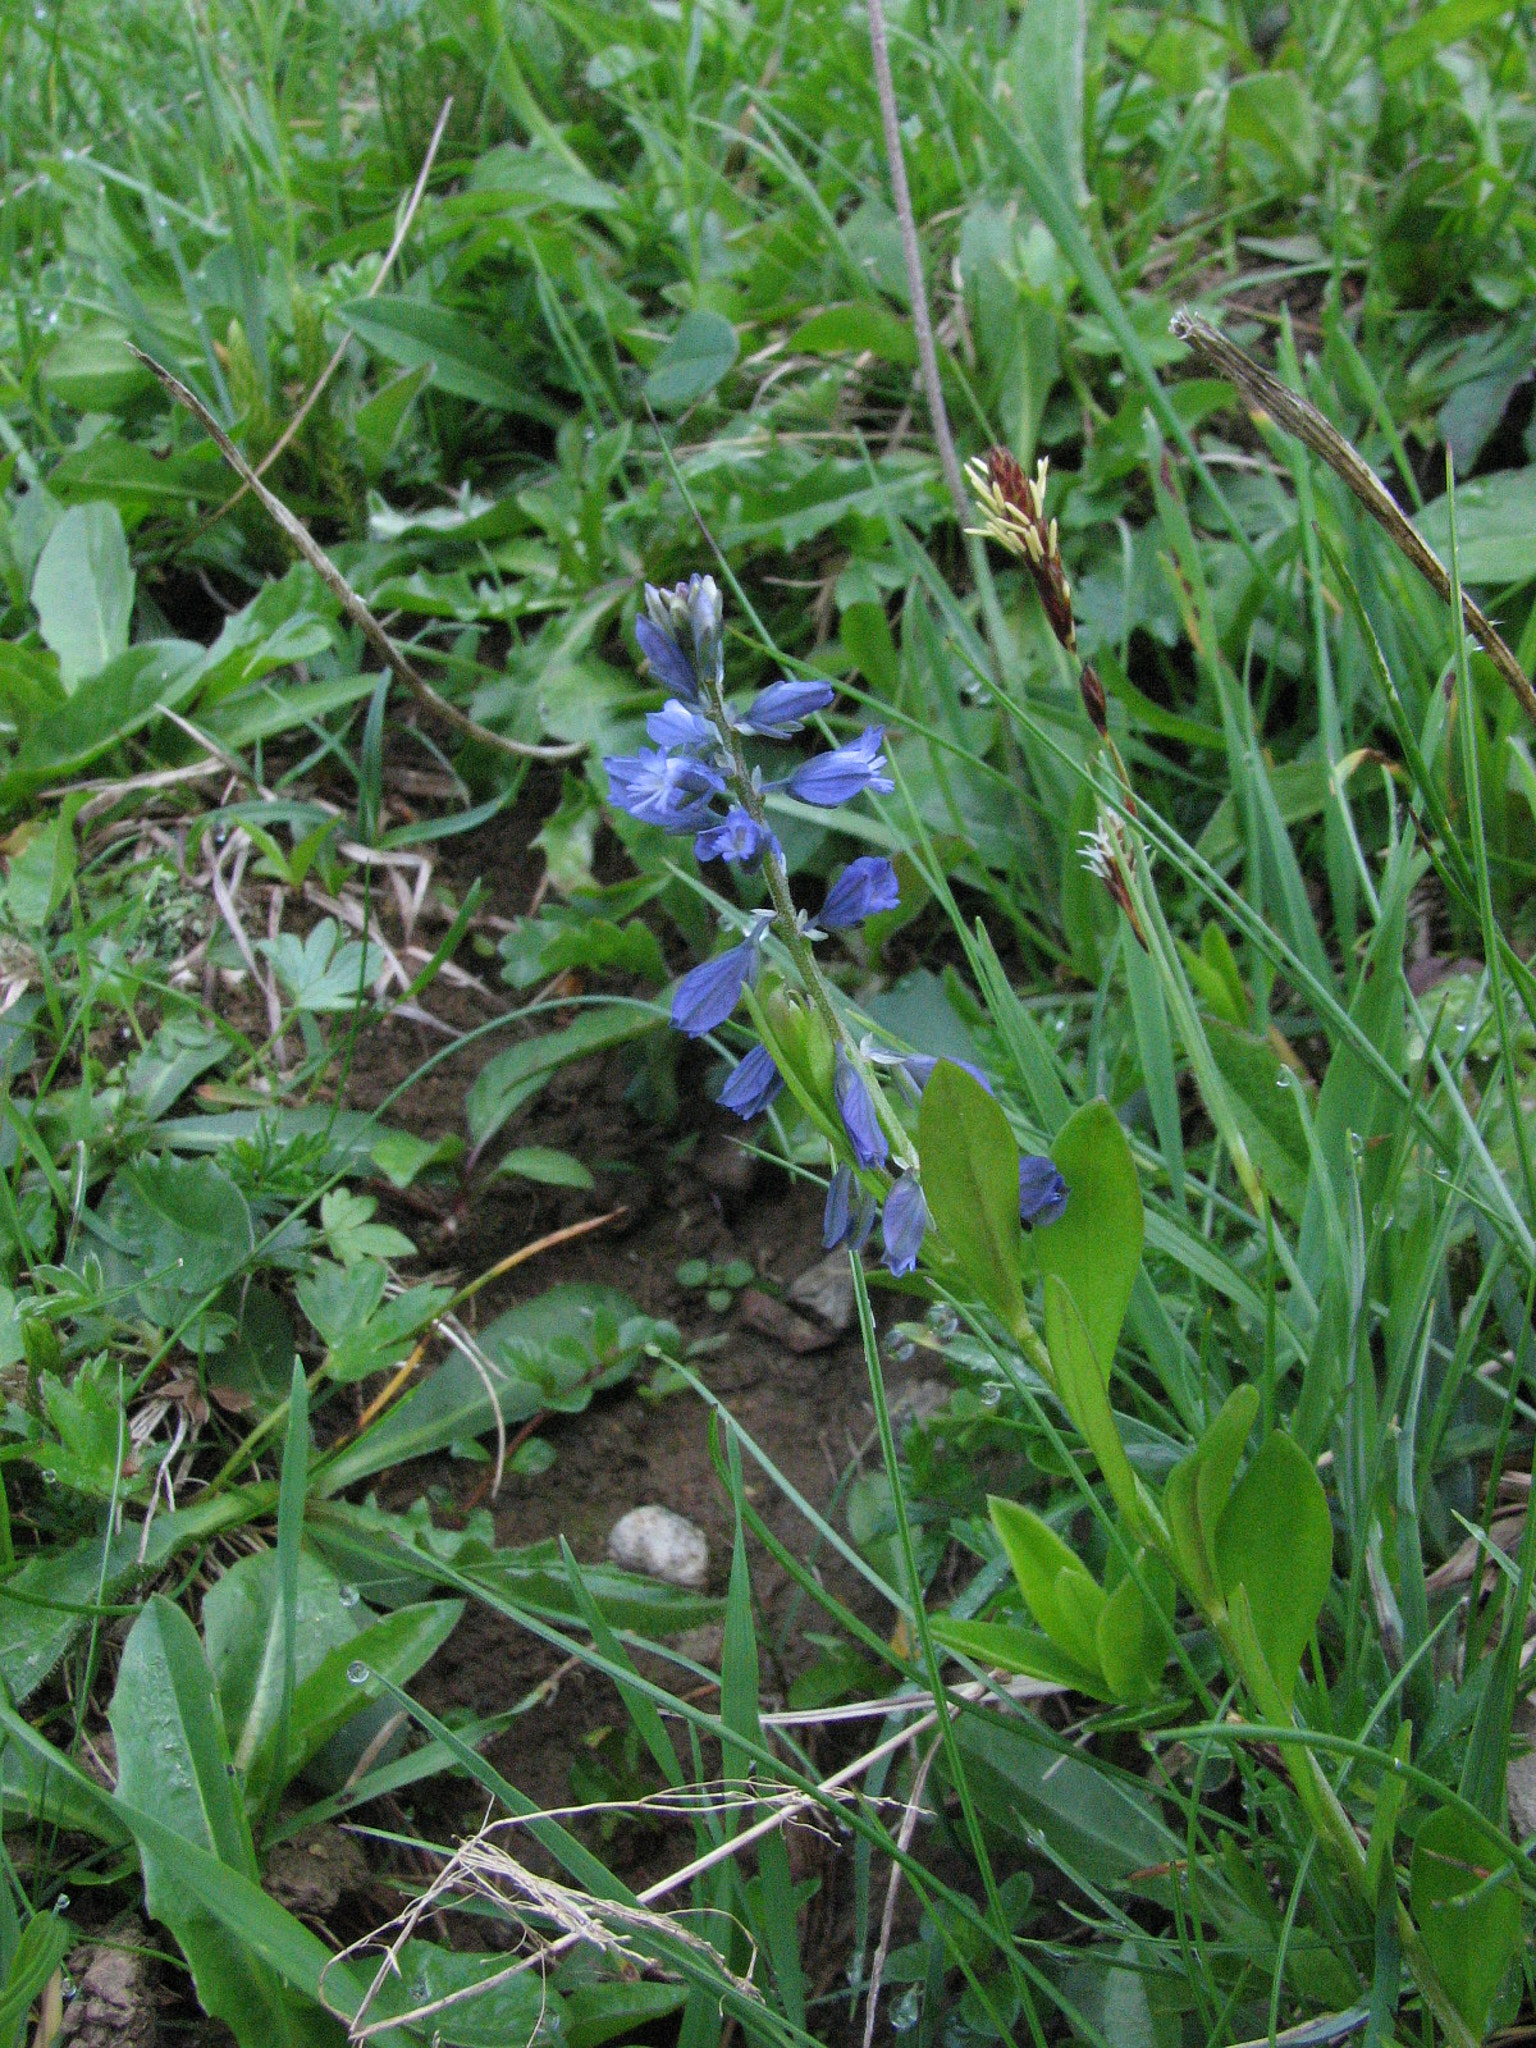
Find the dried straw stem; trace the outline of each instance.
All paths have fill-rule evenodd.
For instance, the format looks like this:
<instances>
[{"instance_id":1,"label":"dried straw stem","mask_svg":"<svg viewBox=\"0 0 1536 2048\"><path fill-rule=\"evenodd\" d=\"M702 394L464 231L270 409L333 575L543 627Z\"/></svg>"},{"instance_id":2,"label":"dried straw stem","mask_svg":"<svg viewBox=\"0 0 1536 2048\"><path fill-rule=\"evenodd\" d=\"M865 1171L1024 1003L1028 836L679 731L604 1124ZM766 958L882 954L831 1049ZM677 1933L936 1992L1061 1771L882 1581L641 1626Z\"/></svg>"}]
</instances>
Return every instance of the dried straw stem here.
<instances>
[{"instance_id":1,"label":"dried straw stem","mask_svg":"<svg viewBox=\"0 0 1536 2048\"><path fill-rule=\"evenodd\" d=\"M1173 316L1170 330L1220 376L1234 384L1245 404L1296 438L1338 475L1355 497L1447 605L1455 604L1452 577L1360 454L1312 404L1288 388L1201 317L1182 307ZM1536 693L1511 649L1481 609L1463 591L1461 601L1466 629L1477 639L1529 718L1536 724Z\"/></svg>"}]
</instances>

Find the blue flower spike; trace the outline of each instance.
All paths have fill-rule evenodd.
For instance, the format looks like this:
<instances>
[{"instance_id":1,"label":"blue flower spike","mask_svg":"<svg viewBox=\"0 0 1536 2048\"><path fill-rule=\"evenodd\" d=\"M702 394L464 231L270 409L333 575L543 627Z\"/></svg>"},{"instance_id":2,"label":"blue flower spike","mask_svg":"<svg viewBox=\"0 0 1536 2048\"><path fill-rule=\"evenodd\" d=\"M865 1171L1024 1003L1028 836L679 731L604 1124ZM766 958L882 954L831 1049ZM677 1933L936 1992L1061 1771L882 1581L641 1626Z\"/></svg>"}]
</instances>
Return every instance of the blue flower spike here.
<instances>
[{"instance_id":1,"label":"blue flower spike","mask_svg":"<svg viewBox=\"0 0 1536 2048\"><path fill-rule=\"evenodd\" d=\"M837 1165L829 1184L824 1214L823 1245L829 1251L841 1246L853 1251L861 1250L872 1229L876 1211L875 1199L856 1178L848 1164Z\"/></svg>"},{"instance_id":2,"label":"blue flower spike","mask_svg":"<svg viewBox=\"0 0 1536 2048\"><path fill-rule=\"evenodd\" d=\"M718 1098L719 1105L733 1112L744 1120L750 1120L769 1107L783 1089L784 1081L766 1047L757 1044L741 1060L723 1087Z\"/></svg>"},{"instance_id":3,"label":"blue flower spike","mask_svg":"<svg viewBox=\"0 0 1536 2048\"><path fill-rule=\"evenodd\" d=\"M1019 1179L1021 1221L1026 1228L1044 1227L1058 1220L1067 1206L1069 1191L1061 1174L1049 1158L1037 1155L1025 1155L1020 1158Z\"/></svg>"},{"instance_id":4,"label":"blue flower spike","mask_svg":"<svg viewBox=\"0 0 1536 2048\"><path fill-rule=\"evenodd\" d=\"M660 711L648 715L646 721L647 735L661 748L681 751L710 752L719 745L715 726L702 712L677 698L671 698Z\"/></svg>"},{"instance_id":5,"label":"blue flower spike","mask_svg":"<svg viewBox=\"0 0 1536 2048\"><path fill-rule=\"evenodd\" d=\"M834 1097L856 1162L861 1168L870 1169L883 1166L889 1155L889 1143L879 1123L874 1104L866 1084L840 1046L836 1054L834 1077Z\"/></svg>"},{"instance_id":6,"label":"blue flower spike","mask_svg":"<svg viewBox=\"0 0 1536 2048\"><path fill-rule=\"evenodd\" d=\"M864 856L851 862L829 889L816 922L825 930L840 930L859 924L872 915L896 909L899 905L899 889L896 873L890 861L880 856Z\"/></svg>"},{"instance_id":7,"label":"blue flower spike","mask_svg":"<svg viewBox=\"0 0 1536 2048\"><path fill-rule=\"evenodd\" d=\"M671 1011L671 1025L687 1037L702 1037L728 1020L740 999L743 988L757 977L760 937L755 934L742 943L709 960L685 975L674 990Z\"/></svg>"},{"instance_id":8,"label":"blue flower spike","mask_svg":"<svg viewBox=\"0 0 1536 2048\"><path fill-rule=\"evenodd\" d=\"M865 791L890 795L896 785L885 772L887 763L882 752L883 727L873 726L845 745L802 763L790 776L787 787L792 796L811 805L830 808L844 804Z\"/></svg>"},{"instance_id":9,"label":"blue flower spike","mask_svg":"<svg viewBox=\"0 0 1536 2048\"><path fill-rule=\"evenodd\" d=\"M883 1261L892 1274L899 1277L912 1271L916 1266L929 1219L920 1184L912 1173L904 1173L896 1181L886 1198L882 1219Z\"/></svg>"}]
</instances>

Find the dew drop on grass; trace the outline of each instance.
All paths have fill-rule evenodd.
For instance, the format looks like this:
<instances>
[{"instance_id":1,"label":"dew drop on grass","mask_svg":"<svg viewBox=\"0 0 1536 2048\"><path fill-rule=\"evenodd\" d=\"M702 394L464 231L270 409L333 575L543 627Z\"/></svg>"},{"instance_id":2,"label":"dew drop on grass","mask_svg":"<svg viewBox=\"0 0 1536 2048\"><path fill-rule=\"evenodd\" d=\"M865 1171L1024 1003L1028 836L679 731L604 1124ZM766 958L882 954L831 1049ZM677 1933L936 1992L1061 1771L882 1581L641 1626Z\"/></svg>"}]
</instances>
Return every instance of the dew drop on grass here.
<instances>
[{"instance_id":1,"label":"dew drop on grass","mask_svg":"<svg viewBox=\"0 0 1536 2048\"><path fill-rule=\"evenodd\" d=\"M1002 1397L1002 1388L996 1384L989 1384L982 1387L977 1398L981 1406L988 1409L995 1409L1000 1406Z\"/></svg>"},{"instance_id":2,"label":"dew drop on grass","mask_svg":"<svg viewBox=\"0 0 1536 2048\"><path fill-rule=\"evenodd\" d=\"M57 1473L51 1468L44 1468L41 1472L41 1478L44 1484L51 1486L57 1484Z\"/></svg>"},{"instance_id":3,"label":"dew drop on grass","mask_svg":"<svg viewBox=\"0 0 1536 2048\"><path fill-rule=\"evenodd\" d=\"M1292 1084L1292 1078L1291 1071L1283 1064L1278 1071L1276 1083L1277 1087L1283 1089L1289 1089Z\"/></svg>"},{"instance_id":4,"label":"dew drop on grass","mask_svg":"<svg viewBox=\"0 0 1536 2048\"><path fill-rule=\"evenodd\" d=\"M355 1685L361 1685L367 1682L371 1674L369 1665L361 1660L355 1660L348 1666L347 1675L348 1681Z\"/></svg>"},{"instance_id":5,"label":"dew drop on grass","mask_svg":"<svg viewBox=\"0 0 1536 2048\"><path fill-rule=\"evenodd\" d=\"M344 1608L350 1608L356 1606L360 1600L360 1592L356 1586L348 1584L341 1587L338 1594L339 1604Z\"/></svg>"},{"instance_id":6,"label":"dew drop on grass","mask_svg":"<svg viewBox=\"0 0 1536 2048\"><path fill-rule=\"evenodd\" d=\"M68 1911L71 1902L69 1893L61 1892L54 1902L54 1911L61 1914Z\"/></svg>"},{"instance_id":7,"label":"dew drop on grass","mask_svg":"<svg viewBox=\"0 0 1536 2048\"><path fill-rule=\"evenodd\" d=\"M895 2002L891 2008L889 2017L892 2030L906 2034L916 2028L920 2020L922 2003L920 1991L917 1986L909 1986Z\"/></svg>"}]
</instances>

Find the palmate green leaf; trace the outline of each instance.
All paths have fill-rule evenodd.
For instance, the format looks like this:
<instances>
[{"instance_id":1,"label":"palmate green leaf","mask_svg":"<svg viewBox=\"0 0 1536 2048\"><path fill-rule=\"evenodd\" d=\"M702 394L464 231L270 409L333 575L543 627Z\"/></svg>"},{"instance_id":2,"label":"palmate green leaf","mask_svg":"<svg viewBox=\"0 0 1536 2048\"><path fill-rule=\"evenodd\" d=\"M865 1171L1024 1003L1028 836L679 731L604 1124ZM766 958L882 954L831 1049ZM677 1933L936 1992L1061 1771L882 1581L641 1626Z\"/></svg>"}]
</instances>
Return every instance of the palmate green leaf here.
<instances>
[{"instance_id":1,"label":"palmate green leaf","mask_svg":"<svg viewBox=\"0 0 1536 2048\"><path fill-rule=\"evenodd\" d=\"M1410 1866L1410 1909L1442 1983L1473 2035L1481 2037L1504 1974L1517 1954L1521 1940L1521 1900L1508 1845L1492 1828L1480 1826L1458 1809L1444 1808L1430 1815L1418 1829Z\"/></svg>"},{"instance_id":2,"label":"palmate green leaf","mask_svg":"<svg viewBox=\"0 0 1536 2048\"><path fill-rule=\"evenodd\" d=\"M981 1296L1010 1329L1017 1329L1024 1313L1021 1279L1022 1233L1019 1215L1019 1148L1000 1106L968 1072L946 1060L939 1062L924 1089L917 1125L924 1195L935 1226Z\"/></svg>"},{"instance_id":3,"label":"palmate green leaf","mask_svg":"<svg viewBox=\"0 0 1536 2048\"><path fill-rule=\"evenodd\" d=\"M1077 1306L1102 1378L1107 1381L1141 1255L1144 1230L1143 1204L1129 1143L1116 1115L1104 1101L1087 1104L1069 1119L1050 1152L1070 1191L1066 1210L1056 1222L1032 1232L1028 1248L1040 1275L1058 1277Z\"/></svg>"},{"instance_id":4,"label":"palmate green leaf","mask_svg":"<svg viewBox=\"0 0 1536 2048\"><path fill-rule=\"evenodd\" d=\"M82 682L98 673L127 649L135 580L121 517L113 504L93 503L72 507L57 521L37 561L31 592L43 639L59 658L60 681L70 694Z\"/></svg>"},{"instance_id":5,"label":"palmate green leaf","mask_svg":"<svg viewBox=\"0 0 1536 2048\"><path fill-rule=\"evenodd\" d=\"M1276 1430L1267 1439L1233 1492L1216 1526L1214 1554L1218 1584L1229 1605L1242 1587L1258 1646L1287 1712L1293 1697L1301 1656L1316 1624L1331 1579L1333 1535L1326 1494L1311 1462L1288 1436Z\"/></svg>"},{"instance_id":6,"label":"palmate green leaf","mask_svg":"<svg viewBox=\"0 0 1536 2048\"><path fill-rule=\"evenodd\" d=\"M116 1744L121 1802L154 1813L173 1839L205 1854L251 1884L257 1880L254 1848L237 1790L211 1672L193 1626L175 1605L157 1594L150 1600L127 1639L109 1714ZM335 2026L293 1993L265 1963L245 1950L186 1887L183 1858L140 1840L147 1910L171 1929L190 1964L200 2000L208 2012L228 2024L244 2048L289 2048L338 2038Z\"/></svg>"}]
</instances>

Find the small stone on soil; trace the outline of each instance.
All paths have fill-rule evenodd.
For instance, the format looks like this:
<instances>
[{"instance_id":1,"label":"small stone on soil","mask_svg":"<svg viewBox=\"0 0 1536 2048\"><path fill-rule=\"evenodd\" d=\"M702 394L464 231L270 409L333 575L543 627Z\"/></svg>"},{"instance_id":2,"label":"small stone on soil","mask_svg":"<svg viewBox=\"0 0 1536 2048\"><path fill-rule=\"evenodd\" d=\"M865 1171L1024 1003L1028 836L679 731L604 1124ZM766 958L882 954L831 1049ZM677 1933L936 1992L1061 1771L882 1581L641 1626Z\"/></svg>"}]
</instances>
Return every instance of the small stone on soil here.
<instances>
[{"instance_id":1,"label":"small stone on soil","mask_svg":"<svg viewBox=\"0 0 1536 2048\"><path fill-rule=\"evenodd\" d=\"M787 1300L802 1309L839 1336L851 1327L854 1319L855 1303L851 1263L846 1253L840 1249L823 1258L798 1277L787 1289Z\"/></svg>"},{"instance_id":2,"label":"small stone on soil","mask_svg":"<svg viewBox=\"0 0 1536 2048\"><path fill-rule=\"evenodd\" d=\"M108 1930L114 1941L125 1946L100 1946L79 1951L70 1959L79 1983L76 1994L65 2008L59 2039L78 2048L153 2048L160 2036L155 1996L149 1983L145 1958L133 1948L148 1941L145 1927L133 1915Z\"/></svg>"},{"instance_id":3,"label":"small stone on soil","mask_svg":"<svg viewBox=\"0 0 1536 2048\"><path fill-rule=\"evenodd\" d=\"M666 1508L652 1504L630 1509L614 1526L608 1538L608 1555L618 1565L688 1589L702 1588L708 1577L709 1553L707 1537L694 1523Z\"/></svg>"},{"instance_id":4,"label":"small stone on soil","mask_svg":"<svg viewBox=\"0 0 1536 2048\"><path fill-rule=\"evenodd\" d=\"M759 1177L761 1162L733 1137L721 1133L710 1138L700 1147L693 1164L699 1179L727 1202L741 1199L751 1192Z\"/></svg>"},{"instance_id":5,"label":"small stone on soil","mask_svg":"<svg viewBox=\"0 0 1536 2048\"><path fill-rule=\"evenodd\" d=\"M746 1327L775 1340L797 1356L824 1349L837 1341L838 1331L800 1314L787 1303L756 1289L747 1289L738 1300L739 1318Z\"/></svg>"}]
</instances>

